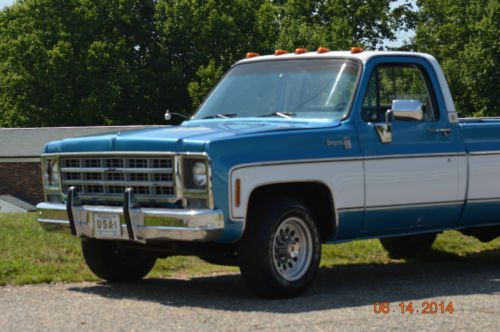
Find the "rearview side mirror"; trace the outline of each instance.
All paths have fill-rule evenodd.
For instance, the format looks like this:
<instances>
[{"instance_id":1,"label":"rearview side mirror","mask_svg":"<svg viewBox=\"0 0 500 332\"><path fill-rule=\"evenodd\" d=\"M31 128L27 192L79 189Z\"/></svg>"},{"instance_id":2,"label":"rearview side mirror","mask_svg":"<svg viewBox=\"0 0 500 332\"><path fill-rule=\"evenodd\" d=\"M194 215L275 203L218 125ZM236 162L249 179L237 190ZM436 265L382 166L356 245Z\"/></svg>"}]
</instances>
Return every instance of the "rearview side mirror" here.
<instances>
[{"instance_id":1,"label":"rearview side mirror","mask_svg":"<svg viewBox=\"0 0 500 332\"><path fill-rule=\"evenodd\" d=\"M172 115L168 109L167 109L164 115L164 120L166 121L170 121L172 117Z\"/></svg>"},{"instance_id":2,"label":"rearview side mirror","mask_svg":"<svg viewBox=\"0 0 500 332\"><path fill-rule=\"evenodd\" d=\"M175 115L185 120L189 120L190 118L187 116L180 113L172 112L171 112L167 109L164 115L165 122L166 121L170 121L172 119L172 115Z\"/></svg>"},{"instance_id":3,"label":"rearview side mirror","mask_svg":"<svg viewBox=\"0 0 500 332\"><path fill-rule=\"evenodd\" d=\"M400 120L413 120L418 121L422 120L423 116L423 105L420 101L416 100L393 100L391 110L395 119Z\"/></svg>"},{"instance_id":4,"label":"rearview side mirror","mask_svg":"<svg viewBox=\"0 0 500 332\"><path fill-rule=\"evenodd\" d=\"M418 121L422 120L423 116L423 105L420 101L416 100L393 100L392 104L391 109L386 111L385 116L385 122L375 124L375 128L380 139L383 144L387 144L392 142L392 125L393 119L400 120L413 121Z\"/></svg>"}]
</instances>

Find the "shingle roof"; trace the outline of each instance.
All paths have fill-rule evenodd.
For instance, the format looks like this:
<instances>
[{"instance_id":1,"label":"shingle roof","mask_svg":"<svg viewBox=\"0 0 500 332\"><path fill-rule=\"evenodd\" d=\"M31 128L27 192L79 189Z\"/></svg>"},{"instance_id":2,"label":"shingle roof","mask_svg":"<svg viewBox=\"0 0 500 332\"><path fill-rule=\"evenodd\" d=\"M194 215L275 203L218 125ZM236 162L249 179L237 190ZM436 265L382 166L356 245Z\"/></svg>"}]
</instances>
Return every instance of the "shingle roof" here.
<instances>
[{"instance_id":1,"label":"shingle roof","mask_svg":"<svg viewBox=\"0 0 500 332\"><path fill-rule=\"evenodd\" d=\"M0 160L3 158L39 158L44 146L47 142L64 138L73 137L96 134L108 132L126 131L151 127L159 127L157 126L102 126L98 127L58 127L36 128L0 128Z\"/></svg>"}]
</instances>

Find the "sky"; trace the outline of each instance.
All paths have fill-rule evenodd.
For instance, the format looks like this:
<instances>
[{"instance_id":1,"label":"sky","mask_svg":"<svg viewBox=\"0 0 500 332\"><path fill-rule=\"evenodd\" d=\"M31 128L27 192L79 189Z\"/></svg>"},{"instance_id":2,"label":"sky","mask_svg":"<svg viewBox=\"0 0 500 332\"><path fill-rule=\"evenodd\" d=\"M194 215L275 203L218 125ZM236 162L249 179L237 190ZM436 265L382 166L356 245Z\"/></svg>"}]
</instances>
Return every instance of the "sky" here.
<instances>
[{"instance_id":1,"label":"sky","mask_svg":"<svg viewBox=\"0 0 500 332\"><path fill-rule=\"evenodd\" d=\"M406 40L412 36L414 35L413 31L407 32L402 31L404 32L399 32L397 35L397 40L393 42L385 41L384 45L388 47L397 47L402 45L404 40ZM0 8L3 8L15 2L15 0L0 0ZM396 6L404 3L408 0L399 0L392 6ZM415 0L410 1L415 2Z\"/></svg>"},{"instance_id":2,"label":"sky","mask_svg":"<svg viewBox=\"0 0 500 332\"><path fill-rule=\"evenodd\" d=\"M13 3L14 2L16 1L14 0L0 0L0 8L2 8Z\"/></svg>"},{"instance_id":3,"label":"sky","mask_svg":"<svg viewBox=\"0 0 500 332\"><path fill-rule=\"evenodd\" d=\"M402 45L405 40L407 40L415 35L414 31L407 31L409 32L403 31L399 31L401 32L396 33L397 40L392 42L390 41L386 41L384 42L384 46L389 47L397 47ZM394 3L391 7L395 7L403 4L409 1L410 2L414 4L415 4L416 0L399 0Z\"/></svg>"}]
</instances>

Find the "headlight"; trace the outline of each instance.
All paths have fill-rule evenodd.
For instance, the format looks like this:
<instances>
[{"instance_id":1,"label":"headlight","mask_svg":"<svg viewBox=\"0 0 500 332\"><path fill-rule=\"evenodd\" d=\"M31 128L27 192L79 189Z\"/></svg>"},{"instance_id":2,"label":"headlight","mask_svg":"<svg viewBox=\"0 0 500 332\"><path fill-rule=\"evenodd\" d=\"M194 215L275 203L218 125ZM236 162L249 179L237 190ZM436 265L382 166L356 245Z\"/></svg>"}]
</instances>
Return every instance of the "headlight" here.
<instances>
[{"instance_id":1,"label":"headlight","mask_svg":"<svg viewBox=\"0 0 500 332\"><path fill-rule=\"evenodd\" d=\"M56 159L44 159L42 162L42 169L44 182L45 186L51 187L58 186L60 181L58 160Z\"/></svg>"},{"instance_id":2,"label":"headlight","mask_svg":"<svg viewBox=\"0 0 500 332\"><path fill-rule=\"evenodd\" d=\"M182 158L182 170L183 176L184 192L189 195L198 195L204 192L208 189L208 185L210 181L209 176L209 168L208 164L207 159L202 156L187 156Z\"/></svg>"},{"instance_id":3,"label":"headlight","mask_svg":"<svg viewBox=\"0 0 500 332\"><path fill-rule=\"evenodd\" d=\"M206 163L199 161L193 163L192 170L192 176L193 182L196 186L201 188L206 186L207 184L207 170Z\"/></svg>"}]
</instances>

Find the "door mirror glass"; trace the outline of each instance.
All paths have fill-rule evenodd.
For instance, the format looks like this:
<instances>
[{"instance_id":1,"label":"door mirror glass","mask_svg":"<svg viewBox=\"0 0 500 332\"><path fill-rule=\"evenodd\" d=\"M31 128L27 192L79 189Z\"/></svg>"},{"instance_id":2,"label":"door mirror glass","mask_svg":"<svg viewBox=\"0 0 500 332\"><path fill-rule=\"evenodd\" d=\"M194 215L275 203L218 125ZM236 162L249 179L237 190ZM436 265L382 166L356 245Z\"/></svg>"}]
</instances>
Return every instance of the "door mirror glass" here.
<instances>
[{"instance_id":1,"label":"door mirror glass","mask_svg":"<svg viewBox=\"0 0 500 332\"><path fill-rule=\"evenodd\" d=\"M393 99L391 108L394 118L398 120L410 120L421 121L423 118L423 105L420 101L416 100L404 99L394 100Z\"/></svg>"}]
</instances>

